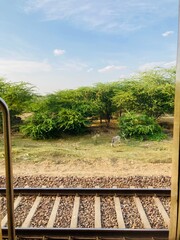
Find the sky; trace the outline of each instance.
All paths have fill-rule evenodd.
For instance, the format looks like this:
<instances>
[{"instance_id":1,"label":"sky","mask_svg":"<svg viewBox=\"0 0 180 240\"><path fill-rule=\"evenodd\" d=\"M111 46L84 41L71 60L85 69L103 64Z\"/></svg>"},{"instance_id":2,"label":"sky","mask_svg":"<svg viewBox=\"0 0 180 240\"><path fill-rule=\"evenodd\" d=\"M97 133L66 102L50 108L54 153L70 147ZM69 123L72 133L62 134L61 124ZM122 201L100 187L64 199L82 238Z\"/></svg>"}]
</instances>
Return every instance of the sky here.
<instances>
[{"instance_id":1,"label":"sky","mask_svg":"<svg viewBox=\"0 0 180 240\"><path fill-rule=\"evenodd\" d=\"M145 71L157 66L164 67L174 66L176 62L177 46L178 16L178 0L5 0L0 0L0 76L11 82L27 82L35 86L35 92L42 94L46 94L65 89L75 89L82 86L93 86L99 82L105 83L115 81L126 78L140 71Z\"/></svg>"}]
</instances>

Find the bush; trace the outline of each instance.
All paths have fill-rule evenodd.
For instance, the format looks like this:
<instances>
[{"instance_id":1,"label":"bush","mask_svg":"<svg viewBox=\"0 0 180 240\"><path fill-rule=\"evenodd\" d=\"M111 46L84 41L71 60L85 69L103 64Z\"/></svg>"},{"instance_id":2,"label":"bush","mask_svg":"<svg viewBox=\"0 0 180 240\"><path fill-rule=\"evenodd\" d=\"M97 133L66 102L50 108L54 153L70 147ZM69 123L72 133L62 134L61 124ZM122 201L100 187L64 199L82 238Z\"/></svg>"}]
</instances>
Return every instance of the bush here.
<instances>
[{"instance_id":1,"label":"bush","mask_svg":"<svg viewBox=\"0 0 180 240\"><path fill-rule=\"evenodd\" d=\"M68 109L63 109L59 112L58 117L58 125L61 130L62 131L66 133L73 134L78 134L84 132L89 123L89 121L81 115L82 114L74 110Z\"/></svg>"},{"instance_id":2,"label":"bush","mask_svg":"<svg viewBox=\"0 0 180 240\"><path fill-rule=\"evenodd\" d=\"M35 113L35 114L27 119L21 127L20 129L23 134L37 140L43 139L56 138L60 135L60 131L58 127L58 125L57 118L51 114L47 113Z\"/></svg>"},{"instance_id":3,"label":"bush","mask_svg":"<svg viewBox=\"0 0 180 240\"><path fill-rule=\"evenodd\" d=\"M56 138L60 136L62 132L70 134L78 134L84 132L89 122L78 112L73 110L67 109L62 109L58 114L45 112L47 113L35 113L29 118L24 122L23 126L21 126L21 132L25 135L37 140L44 139L50 139Z\"/></svg>"},{"instance_id":4,"label":"bush","mask_svg":"<svg viewBox=\"0 0 180 240\"><path fill-rule=\"evenodd\" d=\"M165 138L165 134L162 131L162 129L158 124L155 119L144 114L139 115L134 113L132 113L130 112L121 117L119 121L120 133L121 137L128 138L133 138L141 140L161 140Z\"/></svg>"}]
</instances>

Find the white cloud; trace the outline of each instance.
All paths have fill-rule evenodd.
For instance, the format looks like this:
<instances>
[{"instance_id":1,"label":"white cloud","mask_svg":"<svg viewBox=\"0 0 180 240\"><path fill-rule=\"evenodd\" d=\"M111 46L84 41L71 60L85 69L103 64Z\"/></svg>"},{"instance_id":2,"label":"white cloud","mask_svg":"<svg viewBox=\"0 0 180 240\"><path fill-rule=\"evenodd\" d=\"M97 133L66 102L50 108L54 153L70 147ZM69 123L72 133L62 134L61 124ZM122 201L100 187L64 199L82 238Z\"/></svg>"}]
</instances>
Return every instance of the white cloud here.
<instances>
[{"instance_id":1,"label":"white cloud","mask_svg":"<svg viewBox=\"0 0 180 240\"><path fill-rule=\"evenodd\" d=\"M51 71L51 65L45 61L40 62L36 61L20 60L1 59L0 59L0 72L1 74L16 73L26 73L43 72L47 72Z\"/></svg>"},{"instance_id":2,"label":"white cloud","mask_svg":"<svg viewBox=\"0 0 180 240\"><path fill-rule=\"evenodd\" d=\"M93 68L90 68L88 69L87 70L88 73L93 71Z\"/></svg>"},{"instance_id":3,"label":"white cloud","mask_svg":"<svg viewBox=\"0 0 180 240\"><path fill-rule=\"evenodd\" d=\"M169 67L176 66L176 61L172 61L170 62L166 62L164 65L164 67Z\"/></svg>"},{"instance_id":4,"label":"white cloud","mask_svg":"<svg viewBox=\"0 0 180 240\"><path fill-rule=\"evenodd\" d=\"M59 56L65 54L65 50L59 49L54 49L53 54L54 52L54 56Z\"/></svg>"},{"instance_id":5,"label":"white cloud","mask_svg":"<svg viewBox=\"0 0 180 240\"><path fill-rule=\"evenodd\" d=\"M119 76L119 79L124 79L128 77L128 75L122 74Z\"/></svg>"},{"instance_id":6,"label":"white cloud","mask_svg":"<svg viewBox=\"0 0 180 240\"><path fill-rule=\"evenodd\" d=\"M126 66L121 66L109 65L105 67L98 70L98 72L102 73L107 72L118 70L123 70L127 68Z\"/></svg>"},{"instance_id":7,"label":"white cloud","mask_svg":"<svg viewBox=\"0 0 180 240\"><path fill-rule=\"evenodd\" d=\"M105 32L118 33L132 31L148 26L149 24L156 23L159 19L163 19L169 16L177 16L177 0L153 0L149 1L145 0L129 0L127 1L113 0L114 1L106 0L43 0L30 0L26 2L25 9L27 13L36 12L42 12L45 20L50 21L55 20L66 21L78 27L82 27L86 30L96 30Z\"/></svg>"},{"instance_id":8,"label":"white cloud","mask_svg":"<svg viewBox=\"0 0 180 240\"><path fill-rule=\"evenodd\" d=\"M175 33L173 32L175 31L167 31L162 34L163 37L167 37Z\"/></svg>"},{"instance_id":9,"label":"white cloud","mask_svg":"<svg viewBox=\"0 0 180 240\"><path fill-rule=\"evenodd\" d=\"M139 67L139 71L146 71L152 69L156 67L159 67L163 65L165 63L163 62L152 62L144 64Z\"/></svg>"},{"instance_id":10,"label":"white cloud","mask_svg":"<svg viewBox=\"0 0 180 240\"><path fill-rule=\"evenodd\" d=\"M139 67L139 71L145 71L150 70L157 67L168 68L174 66L175 66L176 62L177 61L172 61L170 62L153 62L144 64Z\"/></svg>"},{"instance_id":11,"label":"white cloud","mask_svg":"<svg viewBox=\"0 0 180 240\"><path fill-rule=\"evenodd\" d=\"M58 70L69 71L69 70L74 71L79 71L86 70L88 67L89 66L85 63L77 59L71 59L73 60L69 60L65 62L62 62L58 68L57 68Z\"/></svg>"}]
</instances>

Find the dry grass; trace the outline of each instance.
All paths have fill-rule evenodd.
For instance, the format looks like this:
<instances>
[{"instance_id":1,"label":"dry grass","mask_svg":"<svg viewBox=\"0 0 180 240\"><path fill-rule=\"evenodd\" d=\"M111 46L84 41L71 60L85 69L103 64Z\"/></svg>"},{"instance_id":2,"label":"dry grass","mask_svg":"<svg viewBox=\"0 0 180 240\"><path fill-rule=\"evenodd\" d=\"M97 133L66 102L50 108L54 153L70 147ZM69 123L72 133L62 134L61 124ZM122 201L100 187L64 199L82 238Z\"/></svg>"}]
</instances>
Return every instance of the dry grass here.
<instances>
[{"instance_id":1,"label":"dry grass","mask_svg":"<svg viewBox=\"0 0 180 240\"><path fill-rule=\"evenodd\" d=\"M12 154L14 165L17 170L17 174L27 174L28 170L27 168L33 168L32 174L40 173L44 174L48 171L55 175L59 170L63 174L88 176L94 173L96 175L117 175L117 172L125 173L132 175L132 171L136 171L138 175L140 172L139 167L143 173L144 167L148 169L150 165L152 166L151 173L154 167L166 164L168 169L171 162L172 154L172 138L158 142L152 141L141 142L135 141L122 141L114 147L111 147L111 137L117 135L117 132L114 128L107 131L102 130L99 137L94 137L96 133L77 137L64 137L63 139L43 141L36 141L17 135L12 137ZM4 154L3 143L1 139L0 150L0 165L4 167Z\"/></svg>"},{"instance_id":2,"label":"dry grass","mask_svg":"<svg viewBox=\"0 0 180 240\"><path fill-rule=\"evenodd\" d=\"M47 160L57 163L63 163L72 161L87 162L90 164L95 161L106 160L114 162L118 161L123 160L131 162L134 161L156 163L167 163L171 162L172 152L171 154L172 143L172 139L165 140L158 142L154 141L150 141L140 142L131 140L122 140L120 144L116 144L115 147L111 147L111 137L118 133L112 130L109 132L101 132L100 136L94 137L94 135L90 134L78 137L66 137L63 139L43 141L37 141L26 138L24 138L20 135L13 136L12 140L12 144L13 162L25 161L40 162ZM1 143L0 152L0 159L4 159L3 158L4 149Z\"/></svg>"}]
</instances>

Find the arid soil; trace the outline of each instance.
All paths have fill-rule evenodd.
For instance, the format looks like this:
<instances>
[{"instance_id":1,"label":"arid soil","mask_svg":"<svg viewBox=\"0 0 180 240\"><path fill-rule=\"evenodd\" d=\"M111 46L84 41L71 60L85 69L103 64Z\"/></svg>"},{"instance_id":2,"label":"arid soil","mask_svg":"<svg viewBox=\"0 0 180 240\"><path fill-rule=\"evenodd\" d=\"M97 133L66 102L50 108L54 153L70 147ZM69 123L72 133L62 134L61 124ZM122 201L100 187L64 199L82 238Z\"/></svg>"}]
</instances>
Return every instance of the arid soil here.
<instances>
[{"instance_id":1,"label":"arid soil","mask_svg":"<svg viewBox=\"0 0 180 240\"><path fill-rule=\"evenodd\" d=\"M26 162L17 162L13 164L13 173L15 176L32 175L40 175L59 176L57 177L66 176L92 177L95 176L118 176L122 177L131 176L156 176L160 175L167 176L171 176L171 163L145 163L121 161L113 162L111 161L95 163L90 164L85 162L76 163L58 164L46 161L36 163ZM5 175L5 165L3 161L0 161L0 174L1 176Z\"/></svg>"}]
</instances>

